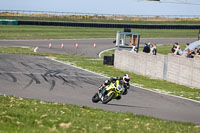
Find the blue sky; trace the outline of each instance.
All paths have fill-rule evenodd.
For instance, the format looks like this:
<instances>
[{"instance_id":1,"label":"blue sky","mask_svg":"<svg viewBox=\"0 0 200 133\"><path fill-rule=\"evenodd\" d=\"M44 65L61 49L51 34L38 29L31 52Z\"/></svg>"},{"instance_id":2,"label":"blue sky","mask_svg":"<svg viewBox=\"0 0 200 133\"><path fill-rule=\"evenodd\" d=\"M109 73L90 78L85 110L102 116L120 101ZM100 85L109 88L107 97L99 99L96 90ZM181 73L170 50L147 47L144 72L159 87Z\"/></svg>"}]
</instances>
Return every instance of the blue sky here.
<instances>
[{"instance_id":1,"label":"blue sky","mask_svg":"<svg viewBox=\"0 0 200 133\"><path fill-rule=\"evenodd\" d=\"M113 14L134 15L200 15L200 5L183 4L165 3L166 2L176 2L178 1L199 2L200 4L200 0L162 0L160 1L164 1L162 3L156 2L147 2L140 0L0 0L0 10L26 10L47 11L68 12L79 12L88 13L109 14Z\"/></svg>"}]
</instances>

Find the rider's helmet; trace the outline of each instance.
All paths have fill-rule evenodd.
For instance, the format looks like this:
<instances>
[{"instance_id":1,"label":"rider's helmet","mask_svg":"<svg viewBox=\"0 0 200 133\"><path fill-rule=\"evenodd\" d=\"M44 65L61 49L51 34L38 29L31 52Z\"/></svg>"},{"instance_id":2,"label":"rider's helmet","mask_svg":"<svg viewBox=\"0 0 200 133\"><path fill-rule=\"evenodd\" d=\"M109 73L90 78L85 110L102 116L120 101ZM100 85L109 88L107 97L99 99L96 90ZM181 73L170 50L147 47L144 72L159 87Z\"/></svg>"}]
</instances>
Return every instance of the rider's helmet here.
<instances>
[{"instance_id":1,"label":"rider's helmet","mask_svg":"<svg viewBox=\"0 0 200 133\"><path fill-rule=\"evenodd\" d=\"M123 77L123 79L124 83L128 83L130 79L129 75L127 74L126 73Z\"/></svg>"}]
</instances>

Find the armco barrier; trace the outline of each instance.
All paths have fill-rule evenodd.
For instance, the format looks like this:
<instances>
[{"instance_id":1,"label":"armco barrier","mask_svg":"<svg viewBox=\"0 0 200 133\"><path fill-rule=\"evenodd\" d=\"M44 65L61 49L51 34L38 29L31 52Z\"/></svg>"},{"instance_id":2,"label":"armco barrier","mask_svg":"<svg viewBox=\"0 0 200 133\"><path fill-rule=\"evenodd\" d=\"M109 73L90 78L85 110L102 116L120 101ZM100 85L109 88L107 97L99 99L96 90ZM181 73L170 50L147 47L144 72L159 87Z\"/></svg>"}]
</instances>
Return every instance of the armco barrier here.
<instances>
[{"instance_id":1,"label":"armco barrier","mask_svg":"<svg viewBox=\"0 0 200 133\"><path fill-rule=\"evenodd\" d=\"M55 22L39 21L20 21L19 19L18 24L21 25L40 25L57 26L66 26L83 27L90 27L107 28L132 28L149 29L200 29L200 25L147 25L131 24L113 24L97 23L86 23L70 22Z\"/></svg>"},{"instance_id":2,"label":"armco barrier","mask_svg":"<svg viewBox=\"0 0 200 133\"><path fill-rule=\"evenodd\" d=\"M200 88L200 58L188 58L180 56L178 56L170 54L165 56L165 55L158 54L155 56L151 54L141 53L136 53L128 51L120 51L116 50L115 52L114 65L116 68L127 71L132 72L143 75L153 78L161 79L165 80L179 84L185 85L191 87Z\"/></svg>"}]
</instances>

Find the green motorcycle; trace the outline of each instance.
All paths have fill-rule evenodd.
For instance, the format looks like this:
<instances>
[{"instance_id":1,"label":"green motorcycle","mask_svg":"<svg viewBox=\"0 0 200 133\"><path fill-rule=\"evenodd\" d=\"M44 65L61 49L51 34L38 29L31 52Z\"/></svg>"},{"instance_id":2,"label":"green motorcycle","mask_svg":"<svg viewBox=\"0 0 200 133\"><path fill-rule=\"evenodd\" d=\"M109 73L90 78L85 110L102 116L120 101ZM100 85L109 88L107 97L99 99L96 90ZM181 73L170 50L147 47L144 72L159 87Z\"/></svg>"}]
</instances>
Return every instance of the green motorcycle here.
<instances>
[{"instance_id":1,"label":"green motorcycle","mask_svg":"<svg viewBox=\"0 0 200 133\"><path fill-rule=\"evenodd\" d=\"M123 86L123 82L119 80L118 79L115 83L111 83L111 84L102 89L98 89L100 90L96 93L95 94L92 98L92 100L95 104L96 103L100 101L104 104L106 104L112 100L112 99L116 99L119 100L124 91L125 90Z\"/></svg>"}]
</instances>

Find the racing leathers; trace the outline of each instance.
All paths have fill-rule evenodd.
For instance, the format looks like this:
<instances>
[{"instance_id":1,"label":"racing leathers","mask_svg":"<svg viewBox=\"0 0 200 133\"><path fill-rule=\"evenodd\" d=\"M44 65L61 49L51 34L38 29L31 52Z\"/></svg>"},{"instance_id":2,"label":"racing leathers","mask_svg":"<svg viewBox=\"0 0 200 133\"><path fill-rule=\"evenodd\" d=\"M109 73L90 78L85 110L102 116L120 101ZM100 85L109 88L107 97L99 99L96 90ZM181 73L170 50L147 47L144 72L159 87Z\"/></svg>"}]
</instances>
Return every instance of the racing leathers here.
<instances>
[{"instance_id":1,"label":"racing leathers","mask_svg":"<svg viewBox=\"0 0 200 133\"><path fill-rule=\"evenodd\" d=\"M112 84L110 83L114 83L118 80L122 81L123 83L124 90L123 95L126 95L128 92L127 88L128 90L130 87L130 86L129 82L124 82L122 77L111 77L110 79L105 81L104 84L101 85L100 89L102 89L106 87L106 86Z\"/></svg>"}]
</instances>

